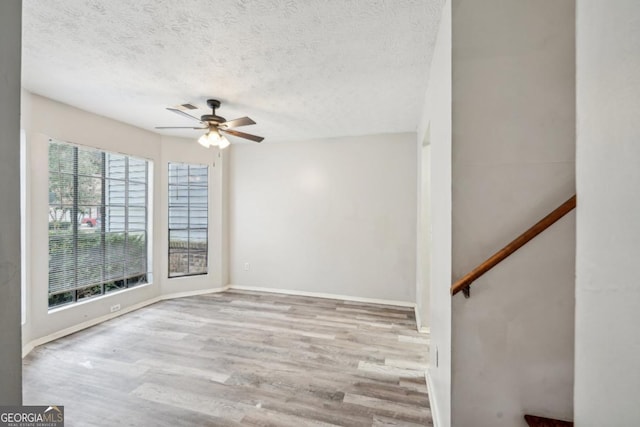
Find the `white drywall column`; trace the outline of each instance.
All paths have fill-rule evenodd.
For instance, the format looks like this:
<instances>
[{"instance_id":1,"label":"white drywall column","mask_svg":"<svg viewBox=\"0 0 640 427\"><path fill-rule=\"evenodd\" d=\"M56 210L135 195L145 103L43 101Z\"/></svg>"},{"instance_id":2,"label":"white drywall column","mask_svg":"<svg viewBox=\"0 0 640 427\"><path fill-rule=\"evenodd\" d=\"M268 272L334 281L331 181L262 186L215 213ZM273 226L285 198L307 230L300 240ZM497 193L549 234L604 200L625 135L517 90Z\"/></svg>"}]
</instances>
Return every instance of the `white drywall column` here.
<instances>
[{"instance_id":1,"label":"white drywall column","mask_svg":"<svg viewBox=\"0 0 640 427\"><path fill-rule=\"evenodd\" d=\"M20 270L20 109L21 23L22 4L20 0L0 1L0 187L0 296L0 394L0 405L18 405L22 403L21 325Z\"/></svg>"},{"instance_id":2,"label":"white drywall column","mask_svg":"<svg viewBox=\"0 0 640 427\"><path fill-rule=\"evenodd\" d=\"M452 140L451 107L451 1L447 1L444 5L429 75L429 82L425 97L424 110L417 135L417 144L420 150L427 131L431 149L430 173L431 199L429 217L432 232L431 243L430 290L430 313L429 326L431 330L430 364L429 375L432 413L438 427L449 427L451 423L451 297L449 291L451 283L451 146Z\"/></svg>"},{"instance_id":3,"label":"white drywall column","mask_svg":"<svg viewBox=\"0 0 640 427\"><path fill-rule=\"evenodd\" d=\"M573 195L575 188L575 10L573 0L469 0L453 3L452 118L453 125L452 166L452 264L453 280L461 277ZM575 214L571 213L473 284L469 300L460 294L452 298L452 426L525 427L523 415L527 413L572 419L574 315Z\"/></svg>"},{"instance_id":4,"label":"white drywall column","mask_svg":"<svg viewBox=\"0 0 640 427\"><path fill-rule=\"evenodd\" d=\"M638 195L640 178L640 3L636 0L618 0L611 2L592 0L579 0L577 6L577 178L578 195L576 268L575 421L579 427L640 425L640 406L637 399L640 386L640 287L636 276L640 250L640 199Z\"/></svg>"},{"instance_id":5,"label":"white drywall column","mask_svg":"<svg viewBox=\"0 0 640 427\"><path fill-rule=\"evenodd\" d=\"M429 141L425 138L423 145L418 147L419 151L418 159L419 163L418 172L420 176L418 181L419 185L418 198L419 196L418 211L418 237L417 252L418 256L416 265L417 269L416 279L417 285L416 293L417 315L418 327L423 331L429 327L430 318L431 264L431 222L430 218L431 200L431 148L428 144ZM426 132L430 133L430 129Z\"/></svg>"}]
</instances>

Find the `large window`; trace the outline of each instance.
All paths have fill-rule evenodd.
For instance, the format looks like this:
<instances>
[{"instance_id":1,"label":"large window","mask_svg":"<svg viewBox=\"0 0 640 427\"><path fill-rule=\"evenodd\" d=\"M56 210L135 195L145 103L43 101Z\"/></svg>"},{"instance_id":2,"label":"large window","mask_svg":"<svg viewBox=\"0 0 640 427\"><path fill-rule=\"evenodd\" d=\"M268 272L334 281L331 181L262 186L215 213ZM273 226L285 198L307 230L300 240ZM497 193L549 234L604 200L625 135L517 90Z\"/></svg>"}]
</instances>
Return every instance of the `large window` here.
<instances>
[{"instance_id":1,"label":"large window","mask_svg":"<svg viewBox=\"0 0 640 427\"><path fill-rule=\"evenodd\" d=\"M201 274L207 274L208 268L208 167L204 165L169 163L169 203L168 207L169 225L169 277L176 277Z\"/></svg>"},{"instance_id":2,"label":"large window","mask_svg":"<svg viewBox=\"0 0 640 427\"><path fill-rule=\"evenodd\" d=\"M50 308L83 300L146 283L150 278L147 241L148 223L148 187L149 163L145 160L120 154L101 151L50 140L49 145L49 304Z\"/></svg>"}]
</instances>

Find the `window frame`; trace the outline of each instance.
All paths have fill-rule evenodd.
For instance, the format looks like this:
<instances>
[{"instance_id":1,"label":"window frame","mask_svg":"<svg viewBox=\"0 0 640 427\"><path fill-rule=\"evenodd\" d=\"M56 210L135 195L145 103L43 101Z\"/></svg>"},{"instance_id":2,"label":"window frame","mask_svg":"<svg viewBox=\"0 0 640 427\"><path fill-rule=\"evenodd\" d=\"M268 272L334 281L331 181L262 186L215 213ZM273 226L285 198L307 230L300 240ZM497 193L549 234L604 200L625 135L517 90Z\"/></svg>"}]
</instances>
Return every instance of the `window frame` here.
<instances>
[{"instance_id":1,"label":"window frame","mask_svg":"<svg viewBox=\"0 0 640 427\"><path fill-rule=\"evenodd\" d=\"M209 236L210 226L209 222L210 206L210 168L208 164L195 163L191 162L178 162L172 161L167 163L167 261L167 279L175 279L208 275L210 271L210 258L209 253L210 247ZM171 183L171 169L172 165L179 165L188 167L186 191L188 200L187 205L187 224L186 228L172 228L171 212L172 210L172 187L176 189L180 187L185 188L184 184ZM204 188L206 197L206 209L205 213L206 227L191 227L191 198L190 191L192 187L191 174L191 166L206 170L204 185L194 185L195 188ZM187 272L177 273L172 275L172 256L175 252L172 251L172 231L185 231L189 237L186 242ZM205 258L205 266L203 271L190 272L191 264L191 239L190 235L192 230L204 231L205 241L203 250L199 251Z\"/></svg>"},{"instance_id":2,"label":"window frame","mask_svg":"<svg viewBox=\"0 0 640 427\"><path fill-rule=\"evenodd\" d=\"M69 209L68 204L61 201L54 203L51 199L52 176L57 175L58 179L71 177L72 185L71 210L66 214L69 218L70 235L61 234L56 236L49 231L48 237L49 253L47 290L49 311L65 308L151 283L152 279L152 266L150 238L152 227L151 209L152 197L151 193L153 162L145 158L118 152L80 145L55 139L48 138L48 180L49 196L48 211L58 208ZM100 220L100 225L92 223L92 228L99 227L94 232L98 237L100 249L97 253L101 279L85 285L80 285L79 271L89 265L80 259L81 230L84 218L80 218L80 207L95 207ZM71 238L71 263L73 267L73 285L51 291L52 270L60 265L52 266L52 242L56 242L56 237L60 239ZM108 235L116 237L122 236L122 274L117 276L107 274L108 260L115 253L108 253L107 243ZM64 171L59 167L54 170L51 166L52 145L71 147L73 162L70 171ZM100 180L100 201L96 203L83 203L79 182L83 179ZM136 261L143 265L142 271L130 273L127 267L129 259L127 251L134 250L130 238L141 235L144 239L144 245L139 245L142 250ZM99 172L95 171L91 174L81 170L79 159L82 152L94 153L99 160ZM107 224L112 216L106 212L115 207L122 210L123 230L107 230ZM107 176L111 156L123 158L123 177ZM107 193L112 190L110 185L117 182L123 184L122 203L107 202ZM129 222L134 210L143 211L144 224L142 228L130 229ZM131 186L135 188L143 186L144 190L143 203L131 203L132 196ZM132 159L135 164L144 166L141 176L131 178L130 168ZM63 301L52 304L52 296L70 294L70 299L63 297L58 299ZM69 256L69 252L62 251L62 256ZM98 288L99 292L91 293ZM97 255L91 252L90 256Z\"/></svg>"}]
</instances>

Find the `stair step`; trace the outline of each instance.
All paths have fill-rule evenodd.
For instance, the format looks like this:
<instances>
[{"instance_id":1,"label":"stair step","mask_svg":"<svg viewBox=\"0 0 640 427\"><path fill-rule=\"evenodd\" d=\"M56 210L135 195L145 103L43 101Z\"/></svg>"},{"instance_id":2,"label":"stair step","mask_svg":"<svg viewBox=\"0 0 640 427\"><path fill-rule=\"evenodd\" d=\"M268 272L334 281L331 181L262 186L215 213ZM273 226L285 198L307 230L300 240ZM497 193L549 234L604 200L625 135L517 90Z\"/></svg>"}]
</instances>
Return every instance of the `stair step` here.
<instances>
[{"instance_id":1,"label":"stair step","mask_svg":"<svg viewBox=\"0 0 640 427\"><path fill-rule=\"evenodd\" d=\"M525 415L524 417L530 427L573 427L574 423L572 422L553 419L541 417L530 415Z\"/></svg>"}]
</instances>

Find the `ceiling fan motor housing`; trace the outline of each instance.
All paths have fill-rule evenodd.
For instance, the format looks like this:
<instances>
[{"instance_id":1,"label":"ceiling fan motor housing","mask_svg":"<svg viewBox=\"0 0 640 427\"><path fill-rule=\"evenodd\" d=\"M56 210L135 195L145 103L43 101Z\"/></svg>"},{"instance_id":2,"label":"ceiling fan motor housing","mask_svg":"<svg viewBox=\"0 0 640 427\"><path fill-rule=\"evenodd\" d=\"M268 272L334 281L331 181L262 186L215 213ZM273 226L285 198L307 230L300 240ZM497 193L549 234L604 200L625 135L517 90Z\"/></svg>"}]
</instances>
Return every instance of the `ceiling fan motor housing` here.
<instances>
[{"instance_id":1,"label":"ceiling fan motor housing","mask_svg":"<svg viewBox=\"0 0 640 427\"><path fill-rule=\"evenodd\" d=\"M217 124L226 122L226 120L224 117L218 116L214 114L207 114L201 116L201 121L206 122L212 123L216 123Z\"/></svg>"},{"instance_id":2,"label":"ceiling fan motor housing","mask_svg":"<svg viewBox=\"0 0 640 427\"><path fill-rule=\"evenodd\" d=\"M219 100L213 99L208 99L207 104L212 110L212 114L201 115L201 121L205 122L214 123L218 124L226 122L225 118L215 114L215 110L220 107L221 103Z\"/></svg>"}]
</instances>

